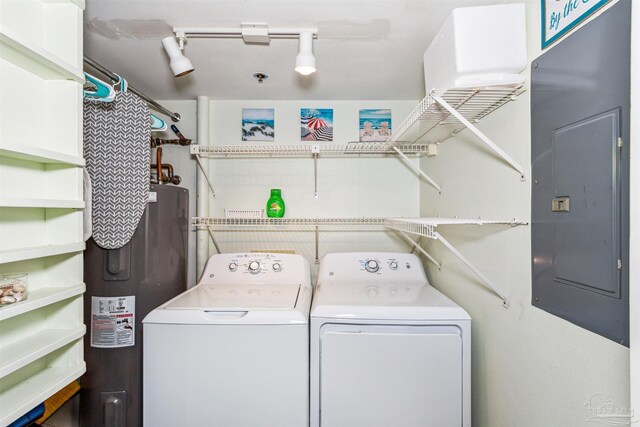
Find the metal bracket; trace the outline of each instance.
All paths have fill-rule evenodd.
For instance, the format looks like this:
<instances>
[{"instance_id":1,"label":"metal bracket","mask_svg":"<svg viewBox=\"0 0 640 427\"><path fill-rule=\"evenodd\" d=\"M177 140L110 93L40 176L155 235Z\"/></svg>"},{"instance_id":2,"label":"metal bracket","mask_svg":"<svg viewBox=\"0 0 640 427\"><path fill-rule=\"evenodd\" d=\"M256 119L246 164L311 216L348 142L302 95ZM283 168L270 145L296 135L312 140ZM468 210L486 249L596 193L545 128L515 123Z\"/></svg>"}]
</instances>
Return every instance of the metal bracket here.
<instances>
[{"instance_id":1,"label":"metal bracket","mask_svg":"<svg viewBox=\"0 0 640 427\"><path fill-rule=\"evenodd\" d=\"M415 241L411 238L404 232L400 231L399 233L408 241L412 244L413 244L413 247L423 254L426 258L430 260L432 263L436 265L439 270L441 269L441 264L433 257L423 249L417 241Z\"/></svg>"},{"instance_id":2,"label":"metal bracket","mask_svg":"<svg viewBox=\"0 0 640 427\"><path fill-rule=\"evenodd\" d=\"M210 190L211 190L212 197L216 198L215 190L212 183L211 182L198 154L196 154L195 157L197 161L197 163L201 170Z\"/></svg>"},{"instance_id":3,"label":"metal bracket","mask_svg":"<svg viewBox=\"0 0 640 427\"><path fill-rule=\"evenodd\" d=\"M437 184L417 166L397 147L393 146L392 148L408 166L418 173L419 175L423 177L434 187L441 193L441 187Z\"/></svg>"},{"instance_id":4,"label":"metal bracket","mask_svg":"<svg viewBox=\"0 0 640 427\"><path fill-rule=\"evenodd\" d=\"M318 198L318 181L317 166L317 162L320 151L320 145L318 144L313 144L311 147L311 152L313 156L314 166L314 198Z\"/></svg>"},{"instance_id":5,"label":"metal bracket","mask_svg":"<svg viewBox=\"0 0 640 427\"><path fill-rule=\"evenodd\" d=\"M508 308L509 306L507 297L497 289L493 283L480 271L467 259L445 239L436 231L435 232L436 239L440 240L456 257L462 261L464 265L472 271L485 285L489 289L497 296L502 299L504 308Z\"/></svg>"},{"instance_id":6,"label":"metal bracket","mask_svg":"<svg viewBox=\"0 0 640 427\"><path fill-rule=\"evenodd\" d=\"M499 156L513 167L517 171L520 173L522 182L526 180L524 168L485 135L441 97L435 94L431 97L446 109L451 114L466 127Z\"/></svg>"}]
</instances>

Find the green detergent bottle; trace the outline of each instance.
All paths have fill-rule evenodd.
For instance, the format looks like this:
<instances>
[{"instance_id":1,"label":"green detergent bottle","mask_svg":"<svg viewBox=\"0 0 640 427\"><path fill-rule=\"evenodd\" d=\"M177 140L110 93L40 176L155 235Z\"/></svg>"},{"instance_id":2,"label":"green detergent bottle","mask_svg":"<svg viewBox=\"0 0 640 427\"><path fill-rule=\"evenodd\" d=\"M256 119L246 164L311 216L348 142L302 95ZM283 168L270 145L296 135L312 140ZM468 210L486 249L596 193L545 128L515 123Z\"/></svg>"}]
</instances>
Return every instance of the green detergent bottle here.
<instances>
[{"instance_id":1,"label":"green detergent bottle","mask_svg":"<svg viewBox=\"0 0 640 427\"><path fill-rule=\"evenodd\" d=\"M271 189L271 195L267 203L266 208L267 216L270 218L283 218L285 211L285 204L281 196L281 189Z\"/></svg>"}]
</instances>

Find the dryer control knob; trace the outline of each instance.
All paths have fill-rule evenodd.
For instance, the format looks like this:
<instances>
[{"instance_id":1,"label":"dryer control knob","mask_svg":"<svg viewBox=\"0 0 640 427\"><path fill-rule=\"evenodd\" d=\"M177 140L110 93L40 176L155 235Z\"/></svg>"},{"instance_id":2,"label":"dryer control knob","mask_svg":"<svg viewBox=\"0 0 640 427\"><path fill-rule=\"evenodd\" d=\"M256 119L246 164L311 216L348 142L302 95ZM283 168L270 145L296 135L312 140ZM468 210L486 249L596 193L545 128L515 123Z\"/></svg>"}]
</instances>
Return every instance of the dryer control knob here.
<instances>
[{"instance_id":1,"label":"dryer control knob","mask_svg":"<svg viewBox=\"0 0 640 427\"><path fill-rule=\"evenodd\" d=\"M249 272L253 274L256 274L260 272L261 267L259 262L257 261L253 261L249 263L248 268Z\"/></svg>"},{"instance_id":2,"label":"dryer control knob","mask_svg":"<svg viewBox=\"0 0 640 427\"><path fill-rule=\"evenodd\" d=\"M392 270L397 270L398 266L398 263L395 261L391 261L389 265Z\"/></svg>"},{"instance_id":3,"label":"dryer control knob","mask_svg":"<svg viewBox=\"0 0 640 427\"><path fill-rule=\"evenodd\" d=\"M281 265L279 263L275 263L272 265L272 269L277 272L280 271L281 271Z\"/></svg>"},{"instance_id":4,"label":"dryer control knob","mask_svg":"<svg viewBox=\"0 0 640 427\"><path fill-rule=\"evenodd\" d=\"M229 267L228 267L231 272L235 272L237 269L237 263L233 262L229 264Z\"/></svg>"},{"instance_id":5,"label":"dryer control knob","mask_svg":"<svg viewBox=\"0 0 640 427\"><path fill-rule=\"evenodd\" d=\"M379 269L379 265L377 261L373 260L368 260L365 264L365 268L368 272L373 273L377 272Z\"/></svg>"}]
</instances>

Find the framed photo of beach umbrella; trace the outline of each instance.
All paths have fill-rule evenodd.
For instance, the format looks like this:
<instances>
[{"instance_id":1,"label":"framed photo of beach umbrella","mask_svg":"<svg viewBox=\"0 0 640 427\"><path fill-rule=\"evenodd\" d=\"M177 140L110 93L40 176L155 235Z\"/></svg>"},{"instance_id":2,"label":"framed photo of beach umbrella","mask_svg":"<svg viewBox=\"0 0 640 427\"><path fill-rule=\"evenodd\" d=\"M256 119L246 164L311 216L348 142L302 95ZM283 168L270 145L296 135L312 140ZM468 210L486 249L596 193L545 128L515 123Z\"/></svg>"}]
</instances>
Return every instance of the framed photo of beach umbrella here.
<instances>
[{"instance_id":1,"label":"framed photo of beach umbrella","mask_svg":"<svg viewBox=\"0 0 640 427\"><path fill-rule=\"evenodd\" d=\"M391 109L361 109L359 112L359 142L385 142L391 135L392 130L391 121Z\"/></svg>"},{"instance_id":2,"label":"framed photo of beach umbrella","mask_svg":"<svg viewBox=\"0 0 640 427\"><path fill-rule=\"evenodd\" d=\"M333 109L319 109L305 108L300 110L301 141L333 141Z\"/></svg>"}]
</instances>

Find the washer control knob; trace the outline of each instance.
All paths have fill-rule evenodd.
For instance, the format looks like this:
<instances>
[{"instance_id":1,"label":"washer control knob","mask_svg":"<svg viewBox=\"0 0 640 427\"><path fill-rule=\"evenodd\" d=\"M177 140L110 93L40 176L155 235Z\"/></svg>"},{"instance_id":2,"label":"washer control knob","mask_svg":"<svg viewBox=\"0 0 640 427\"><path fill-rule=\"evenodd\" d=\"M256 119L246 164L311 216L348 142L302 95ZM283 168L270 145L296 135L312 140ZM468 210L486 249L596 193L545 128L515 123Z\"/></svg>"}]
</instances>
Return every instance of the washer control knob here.
<instances>
[{"instance_id":1,"label":"washer control knob","mask_svg":"<svg viewBox=\"0 0 640 427\"><path fill-rule=\"evenodd\" d=\"M282 268L280 264L279 263L275 263L272 265L272 269L277 272L281 271L281 267Z\"/></svg>"},{"instance_id":2,"label":"washer control knob","mask_svg":"<svg viewBox=\"0 0 640 427\"><path fill-rule=\"evenodd\" d=\"M379 265L377 261L373 260L367 260L365 264L365 268L368 272L373 273L377 272L379 269Z\"/></svg>"},{"instance_id":3,"label":"washer control knob","mask_svg":"<svg viewBox=\"0 0 640 427\"><path fill-rule=\"evenodd\" d=\"M378 288L375 286L370 286L366 288L366 290L367 296L370 298L374 298L378 296Z\"/></svg>"},{"instance_id":4,"label":"washer control knob","mask_svg":"<svg viewBox=\"0 0 640 427\"><path fill-rule=\"evenodd\" d=\"M235 272L237 269L237 263L233 262L229 264L229 267L228 267L231 272Z\"/></svg>"},{"instance_id":5,"label":"washer control knob","mask_svg":"<svg viewBox=\"0 0 640 427\"><path fill-rule=\"evenodd\" d=\"M391 261L389 265L391 270L397 270L398 266L398 263L395 261Z\"/></svg>"},{"instance_id":6,"label":"washer control knob","mask_svg":"<svg viewBox=\"0 0 640 427\"><path fill-rule=\"evenodd\" d=\"M255 274L259 273L261 268L260 263L257 261L251 261L248 266L248 269L250 273Z\"/></svg>"}]
</instances>

